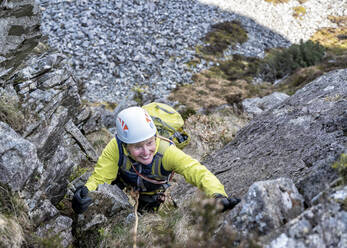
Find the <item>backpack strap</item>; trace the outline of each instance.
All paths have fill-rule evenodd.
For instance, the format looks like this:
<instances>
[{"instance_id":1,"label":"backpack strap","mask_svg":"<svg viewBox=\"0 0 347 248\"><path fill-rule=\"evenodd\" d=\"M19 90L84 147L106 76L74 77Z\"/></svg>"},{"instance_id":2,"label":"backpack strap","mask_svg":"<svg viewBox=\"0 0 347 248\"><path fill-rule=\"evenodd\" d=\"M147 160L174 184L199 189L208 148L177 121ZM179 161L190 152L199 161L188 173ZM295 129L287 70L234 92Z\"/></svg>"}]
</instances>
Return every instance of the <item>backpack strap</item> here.
<instances>
[{"instance_id":1,"label":"backpack strap","mask_svg":"<svg viewBox=\"0 0 347 248\"><path fill-rule=\"evenodd\" d=\"M175 112L170 111L162 107L160 107L157 103L155 107L169 114L174 114Z\"/></svg>"},{"instance_id":2,"label":"backpack strap","mask_svg":"<svg viewBox=\"0 0 347 248\"><path fill-rule=\"evenodd\" d=\"M184 142L185 139L184 138L176 129L160 119L159 117L152 116L150 117L154 120L152 121L157 121L159 123L163 126L173 131L173 137L177 138L177 139L180 143ZM161 107L160 109L162 109ZM167 112L166 110L165 112ZM170 113L169 111L168 113Z\"/></svg>"},{"instance_id":3,"label":"backpack strap","mask_svg":"<svg viewBox=\"0 0 347 248\"><path fill-rule=\"evenodd\" d=\"M119 157L118 166L119 168L123 167L122 164L123 166L124 154L123 147L123 143L117 136L117 135L114 137L116 137L119 153Z\"/></svg>"}]
</instances>

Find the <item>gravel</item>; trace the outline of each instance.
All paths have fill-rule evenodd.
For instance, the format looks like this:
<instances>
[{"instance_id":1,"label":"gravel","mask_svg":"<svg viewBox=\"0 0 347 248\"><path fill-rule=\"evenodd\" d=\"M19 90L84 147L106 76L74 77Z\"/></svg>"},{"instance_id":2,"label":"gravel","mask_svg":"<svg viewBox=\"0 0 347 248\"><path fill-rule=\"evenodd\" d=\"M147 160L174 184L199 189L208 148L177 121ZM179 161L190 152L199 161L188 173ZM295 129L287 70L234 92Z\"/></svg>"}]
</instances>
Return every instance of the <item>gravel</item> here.
<instances>
[{"instance_id":1,"label":"gravel","mask_svg":"<svg viewBox=\"0 0 347 248\"><path fill-rule=\"evenodd\" d=\"M44 35L48 36L49 44L66 55L76 77L83 81L86 87L86 91L83 98L89 101L98 102L113 102L118 103L134 93L134 89L141 89L150 93L153 100L165 99L171 91L181 84L193 83L191 78L194 73L213 65L204 61L193 69L189 68L186 63L195 57L195 46L203 44L201 39L210 29L213 24L225 21L239 20L248 33L248 41L224 52L226 56L237 53L249 56L264 57L264 50L273 47L287 46L301 38L307 38L314 28L318 28L322 25L334 25L318 18L306 20L305 15L302 21L302 27L306 27L306 23L314 22L313 28L309 26L305 28L294 30L295 36L291 36L290 25L299 21L292 18L291 14L285 12L290 6L278 5L274 6L262 0L223 1L219 0L176 0L172 1L156 0L113 0L105 1L83 0L36 0L42 11L42 20L41 29ZM310 0L304 4L316 6L313 2L321 3L323 14L319 15L322 19L325 15L326 2L337 4L340 9L342 1L316 1ZM311 12L317 14L318 9ZM277 20L279 14L282 21ZM289 18L291 22L285 22Z\"/></svg>"}]
</instances>

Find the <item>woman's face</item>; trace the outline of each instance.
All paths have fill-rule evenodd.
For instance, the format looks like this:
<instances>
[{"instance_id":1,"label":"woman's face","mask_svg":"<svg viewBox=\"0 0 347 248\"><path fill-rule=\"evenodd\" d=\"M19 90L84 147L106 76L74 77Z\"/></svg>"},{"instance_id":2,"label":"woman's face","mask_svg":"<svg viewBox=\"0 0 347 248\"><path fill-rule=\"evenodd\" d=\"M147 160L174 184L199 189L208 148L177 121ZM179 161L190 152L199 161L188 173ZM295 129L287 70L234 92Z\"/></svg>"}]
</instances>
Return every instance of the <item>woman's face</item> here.
<instances>
[{"instance_id":1,"label":"woman's face","mask_svg":"<svg viewBox=\"0 0 347 248\"><path fill-rule=\"evenodd\" d=\"M152 161L155 153L156 147L156 141L155 136L152 137L144 141L133 144L127 144L127 149L131 155L136 161L146 165L150 164Z\"/></svg>"}]
</instances>

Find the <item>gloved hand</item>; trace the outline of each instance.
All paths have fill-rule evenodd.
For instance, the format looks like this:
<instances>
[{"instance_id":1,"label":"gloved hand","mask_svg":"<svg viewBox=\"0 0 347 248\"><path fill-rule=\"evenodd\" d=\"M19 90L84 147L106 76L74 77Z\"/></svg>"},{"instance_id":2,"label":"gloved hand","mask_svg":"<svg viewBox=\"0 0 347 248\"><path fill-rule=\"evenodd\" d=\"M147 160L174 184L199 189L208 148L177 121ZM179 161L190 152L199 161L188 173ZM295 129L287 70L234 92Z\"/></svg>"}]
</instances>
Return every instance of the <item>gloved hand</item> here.
<instances>
[{"instance_id":1,"label":"gloved hand","mask_svg":"<svg viewBox=\"0 0 347 248\"><path fill-rule=\"evenodd\" d=\"M72 207L75 213L80 214L87 210L87 209L92 202L92 200L89 196L88 198L88 193L89 191L87 187L83 185L78 187L77 188L75 192L74 196L72 200Z\"/></svg>"},{"instance_id":2,"label":"gloved hand","mask_svg":"<svg viewBox=\"0 0 347 248\"><path fill-rule=\"evenodd\" d=\"M228 198L225 196L220 194L216 194L215 197L219 203L221 203L223 207L222 212L233 209L241 200L239 198L233 197L228 197Z\"/></svg>"}]
</instances>

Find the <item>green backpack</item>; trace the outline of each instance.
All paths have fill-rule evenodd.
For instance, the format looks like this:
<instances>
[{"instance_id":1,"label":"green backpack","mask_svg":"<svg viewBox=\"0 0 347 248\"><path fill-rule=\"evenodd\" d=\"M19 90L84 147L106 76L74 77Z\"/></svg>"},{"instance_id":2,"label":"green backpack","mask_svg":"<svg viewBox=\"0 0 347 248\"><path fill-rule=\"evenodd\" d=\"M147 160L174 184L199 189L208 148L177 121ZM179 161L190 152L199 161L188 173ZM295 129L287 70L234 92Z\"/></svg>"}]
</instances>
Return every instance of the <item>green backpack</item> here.
<instances>
[{"instance_id":1,"label":"green backpack","mask_svg":"<svg viewBox=\"0 0 347 248\"><path fill-rule=\"evenodd\" d=\"M154 102L150 103L141 107L146 110L152 118L155 124L159 134L160 135L173 141L177 147L181 149L185 147L190 141L190 137L183 129L184 121L181 115L173 108L166 104Z\"/></svg>"}]
</instances>

